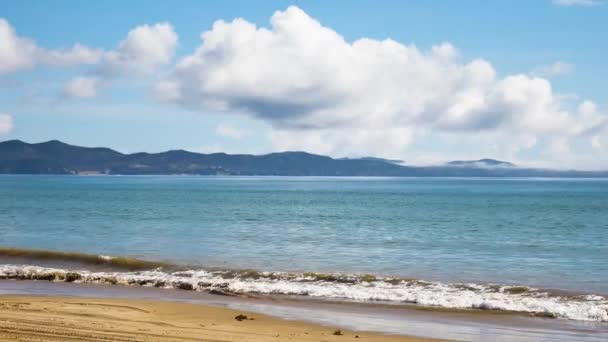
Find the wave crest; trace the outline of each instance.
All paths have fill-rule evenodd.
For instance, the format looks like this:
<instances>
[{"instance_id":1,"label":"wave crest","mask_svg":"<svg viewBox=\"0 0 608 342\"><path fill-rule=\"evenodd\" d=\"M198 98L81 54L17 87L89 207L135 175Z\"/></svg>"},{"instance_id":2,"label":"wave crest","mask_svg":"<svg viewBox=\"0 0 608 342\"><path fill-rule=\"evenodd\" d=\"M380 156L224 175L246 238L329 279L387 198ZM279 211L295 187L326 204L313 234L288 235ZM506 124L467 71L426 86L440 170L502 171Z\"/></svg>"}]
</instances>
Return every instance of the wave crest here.
<instances>
[{"instance_id":1,"label":"wave crest","mask_svg":"<svg viewBox=\"0 0 608 342\"><path fill-rule=\"evenodd\" d=\"M143 260L129 257L117 256L97 255L73 252L68 252L44 250L26 249L7 247L0 247L0 257L21 258L35 262L37 260L74 262L86 265L102 265L123 270L141 270L161 268L169 268L176 266L169 263Z\"/></svg>"},{"instance_id":2,"label":"wave crest","mask_svg":"<svg viewBox=\"0 0 608 342\"><path fill-rule=\"evenodd\" d=\"M346 300L363 302L410 303L419 305L455 309L467 309L500 310L529 313L537 316L589 321L608 322L608 299L598 295L562 296L523 286L513 286L466 284L462 283L448 284L413 279L385 278L368 275L350 275L307 273L261 272L250 270L189 270L169 272L160 269L140 271L116 272L97 272L44 267L28 265L1 265L0 270L0 279L38 280L147 286L209 292L223 295L264 294L308 296L333 300Z\"/></svg>"}]
</instances>

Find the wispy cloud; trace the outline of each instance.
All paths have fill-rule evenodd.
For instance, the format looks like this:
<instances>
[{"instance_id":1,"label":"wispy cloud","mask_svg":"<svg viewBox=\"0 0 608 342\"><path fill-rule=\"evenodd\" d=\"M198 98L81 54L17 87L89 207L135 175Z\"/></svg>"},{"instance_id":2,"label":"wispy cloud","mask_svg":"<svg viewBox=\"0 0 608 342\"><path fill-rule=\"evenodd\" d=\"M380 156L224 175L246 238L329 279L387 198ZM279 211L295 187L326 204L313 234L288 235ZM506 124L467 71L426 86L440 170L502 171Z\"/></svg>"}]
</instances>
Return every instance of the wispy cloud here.
<instances>
[{"instance_id":1,"label":"wispy cloud","mask_svg":"<svg viewBox=\"0 0 608 342\"><path fill-rule=\"evenodd\" d=\"M219 124L216 128L216 133L218 136L231 138L236 139L240 139L250 134L247 130L246 130L233 126L229 124L221 123L223 124Z\"/></svg>"},{"instance_id":2,"label":"wispy cloud","mask_svg":"<svg viewBox=\"0 0 608 342\"><path fill-rule=\"evenodd\" d=\"M64 96L74 98L91 98L96 96L99 80L93 77L77 77L68 82L68 84L64 87L63 94Z\"/></svg>"},{"instance_id":3,"label":"wispy cloud","mask_svg":"<svg viewBox=\"0 0 608 342\"><path fill-rule=\"evenodd\" d=\"M12 116L8 114L2 113L0 113L0 135L7 134L11 132L13 127L13 123Z\"/></svg>"},{"instance_id":4,"label":"wispy cloud","mask_svg":"<svg viewBox=\"0 0 608 342\"><path fill-rule=\"evenodd\" d=\"M540 66L536 68L531 73L536 76L547 77L559 76L564 75L571 74L575 69L574 65L563 61L559 61L552 64Z\"/></svg>"},{"instance_id":5,"label":"wispy cloud","mask_svg":"<svg viewBox=\"0 0 608 342\"><path fill-rule=\"evenodd\" d=\"M577 6L590 7L602 4L602 2L598 0L554 0L552 1L554 5L563 6Z\"/></svg>"},{"instance_id":6,"label":"wispy cloud","mask_svg":"<svg viewBox=\"0 0 608 342\"><path fill-rule=\"evenodd\" d=\"M70 49L51 49L40 46L32 39L19 35L16 29L5 18L0 18L0 75L31 69L39 66L58 67L74 67L84 65L90 65L90 73L96 76L78 77L71 80L64 88L64 95L72 97L96 97L98 81L105 79L111 79L121 76L144 75L153 75L162 66L170 63L178 43L178 37L172 26L168 23L159 23L152 25L141 25L129 31L125 39L120 42L114 50L108 50L88 47L79 43L74 44Z\"/></svg>"},{"instance_id":7,"label":"wispy cloud","mask_svg":"<svg viewBox=\"0 0 608 342\"><path fill-rule=\"evenodd\" d=\"M93 64L98 63L101 59L104 52L100 49L93 49L80 44L74 44L72 48L56 50L43 48L37 45L33 40L20 36L11 24L5 18L0 18L0 75L33 68L38 65L45 65L63 67L70 67L85 64Z\"/></svg>"}]
</instances>

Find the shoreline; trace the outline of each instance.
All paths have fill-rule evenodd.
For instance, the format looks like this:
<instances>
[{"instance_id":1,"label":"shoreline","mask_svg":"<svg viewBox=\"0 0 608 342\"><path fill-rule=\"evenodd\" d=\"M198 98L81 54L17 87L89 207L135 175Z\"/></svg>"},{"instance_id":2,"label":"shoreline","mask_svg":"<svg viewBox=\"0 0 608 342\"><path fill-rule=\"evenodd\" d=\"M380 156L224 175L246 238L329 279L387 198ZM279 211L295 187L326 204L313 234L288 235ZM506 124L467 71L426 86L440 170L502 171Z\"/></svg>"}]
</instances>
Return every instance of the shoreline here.
<instances>
[{"instance_id":1,"label":"shoreline","mask_svg":"<svg viewBox=\"0 0 608 342\"><path fill-rule=\"evenodd\" d=\"M353 332L384 336L415 336L425 339L468 341L485 341L489 338L496 342L509 341L525 342L540 341L558 341L571 340L595 342L608 340L608 325L600 323L580 322L568 320L537 318L520 315L494 313L486 311L470 312L459 311L455 312L420 310L419 308L387 305L372 305L352 303L334 303L298 300L282 297L245 297L223 296L201 292L118 285L71 283L23 280L0 280L0 303L4 302L4 298L65 298L81 302L87 302L91 300L130 301L149 301L163 305L167 303L196 305L200 306L229 309L247 314L268 316L280 321L301 322L333 331L337 329Z\"/></svg>"},{"instance_id":2,"label":"shoreline","mask_svg":"<svg viewBox=\"0 0 608 342\"><path fill-rule=\"evenodd\" d=\"M323 326L305 322L280 319L257 313L199 304L129 299L85 298L50 296L0 295L0 339L37 340L91 340L104 339L128 341L206 340L221 341L319 341L339 341L358 338L368 341L422 342L440 340L351 331Z\"/></svg>"},{"instance_id":3,"label":"shoreline","mask_svg":"<svg viewBox=\"0 0 608 342\"><path fill-rule=\"evenodd\" d=\"M345 330L299 321L280 319L257 313L207 305L161 301L126 299L88 298L49 296L0 295L0 339L37 340L93 340L104 339L130 341L206 340L231 342L242 341L319 341L339 341L356 338L367 341L428 342L441 340Z\"/></svg>"},{"instance_id":4,"label":"shoreline","mask_svg":"<svg viewBox=\"0 0 608 342\"><path fill-rule=\"evenodd\" d=\"M168 264L123 257L101 256L77 253L0 248L0 261L10 263L0 263L0 279L19 280L135 286L144 288L149 287L191 291L232 296L295 296L316 300L401 305L415 305L422 309L438 311L471 311L502 312L546 318L608 323L608 300L603 296L595 294L573 294L566 291L547 291L527 286L462 283L446 283L404 278L385 278L367 274L361 274L265 272L253 270L209 269L188 269L184 267L165 271L160 267L151 270L151 265L164 265ZM29 263L43 260L49 264L42 266Z\"/></svg>"}]
</instances>

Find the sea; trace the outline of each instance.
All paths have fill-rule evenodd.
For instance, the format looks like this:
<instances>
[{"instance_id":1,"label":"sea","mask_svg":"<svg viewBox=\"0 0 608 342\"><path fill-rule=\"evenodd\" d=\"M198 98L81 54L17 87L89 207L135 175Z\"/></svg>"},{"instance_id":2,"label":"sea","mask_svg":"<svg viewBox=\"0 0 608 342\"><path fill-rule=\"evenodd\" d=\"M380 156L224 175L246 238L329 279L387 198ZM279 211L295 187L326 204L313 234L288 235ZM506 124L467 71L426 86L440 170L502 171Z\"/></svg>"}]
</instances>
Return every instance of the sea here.
<instances>
[{"instance_id":1,"label":"sea","mask_svg":"<svg viewBox=\"0 0 608 342\"><path fill-rule=\"evenodd\" d=\"M228 295L286 296L321 301L415 306L445 309L502 311L573 321L608 323L608 179L514 178L221 177L217 176L86 176L4 175L0 177L0 279L8 279L103 284L178 289Z\"/></svg>"}]
</instances>

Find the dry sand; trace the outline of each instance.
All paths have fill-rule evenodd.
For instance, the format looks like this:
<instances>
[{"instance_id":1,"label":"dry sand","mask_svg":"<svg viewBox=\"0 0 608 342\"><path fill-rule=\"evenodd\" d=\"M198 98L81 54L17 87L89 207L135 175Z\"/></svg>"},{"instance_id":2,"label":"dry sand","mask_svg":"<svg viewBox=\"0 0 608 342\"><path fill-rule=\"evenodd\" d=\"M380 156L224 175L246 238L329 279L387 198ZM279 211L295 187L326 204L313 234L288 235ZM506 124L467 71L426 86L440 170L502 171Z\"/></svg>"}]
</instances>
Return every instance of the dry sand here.
<instances>
[{"instance_id":1,"label":"dry sand","mask_svg":"<svg viewBox=\"0 0 608 342\"><path fill-rule=\"evenodd\" d=\"M115 299L98 299L67 297L25 296L0 296L0 340L7 341L168 341L318 341L432 341L425 339L347 331L342 330L340 335L335 335L337 329L302 322L283 320L258 314L202 305L170 302ZM234 318L242 313L249 318L239 321Z\"/></svg>"}]
</instances>

